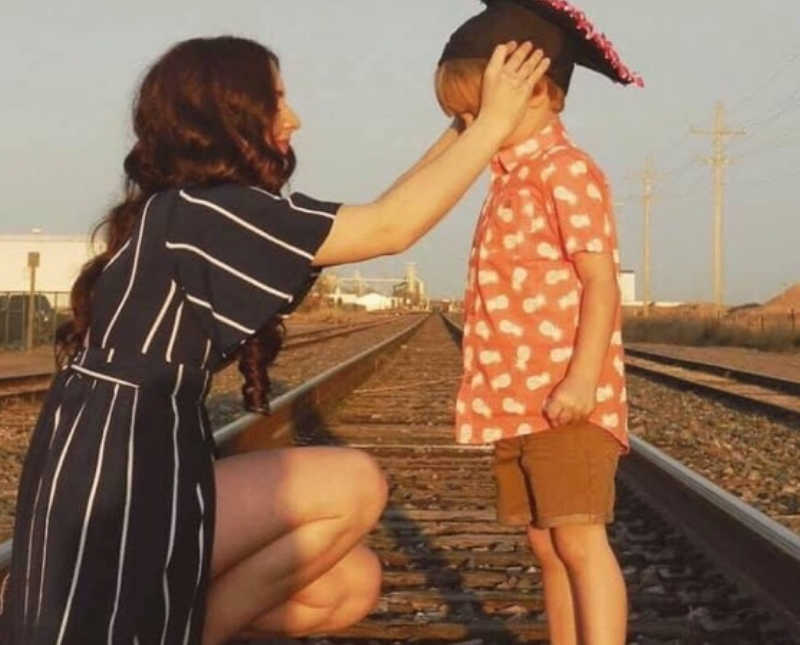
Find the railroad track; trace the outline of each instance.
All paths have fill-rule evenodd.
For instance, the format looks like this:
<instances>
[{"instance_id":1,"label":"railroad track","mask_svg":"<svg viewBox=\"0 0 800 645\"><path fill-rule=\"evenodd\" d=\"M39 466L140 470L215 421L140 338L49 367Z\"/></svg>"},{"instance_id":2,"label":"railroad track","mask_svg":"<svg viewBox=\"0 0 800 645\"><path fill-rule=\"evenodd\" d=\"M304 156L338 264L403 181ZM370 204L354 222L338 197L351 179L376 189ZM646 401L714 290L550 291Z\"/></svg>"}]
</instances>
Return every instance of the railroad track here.
<instances>
[{"instance_id":1,"label":"railroad track","mask_svg":"<svg viewBox=\"0 0 800 645\"><path fill-rule=\"evenodd\" d=\"M795 379L778 377L763 371L749 370L719 362L711 362L687 359L664 352L625 343L626 365L631 373L638 373L663 382L690 388L744 405L782 414L800 415L800 373ZM455 318L449 317L449 323L459 325Z\"/></svg>"},{"instance_id":2,"label":"railroad track","mask_svg":"<svg viewBox=\"0 0 800 645\"><path fill-rule=\"evenodd\" d=\"M640 348L626 344L626 365L632 373L640 373L659 380L698 390L751 406L783 414L787 413L800 416L800 374L796 380L782 378L762 372L747 370L721 363L702 362L678 357L666 353Z\"/></svg>"},{"instance_id":3,"label":"railroad track","mask_svg":"<svg viewBox=\"0 0 800 645\"><path fill-rule=\"evenodd\" d=\"M362 331L389 324L395 321L395 318L385 318L380 320L367 323L357 324L345 324L333 326L327 326L312 330L295 333L289 333L282 347L283 351L299 348L320 343L330 339L346 336Z\"/></svg>"},{"instance_id":4,"label":"railroad track","mask_svg":"<svg viewBox=\"0 0 800 645\"><path fill-rule=\"evenodd\" d=\"M493 520L493 486L489 470L490 450L452 444L452 410L460 372L460 353L454 341L459 332L433 316L274 400L272 417L246 416L214 433L218 443L226 454L295 443L358 446L372 453L386 470L391 490L390 502L379 526L368 539L381 556L385 569L383 596L377 609L368 619L332 640L351 643L409 640L434 643L480 639L484 642L543 641L546 637L538 569L520 531L499 526ZM640 643L791 643L800 623L800 540L750 509L742 508L715 488L637 440L633 456L624 461L620 479L617 519L610 536L622 563L631 596L631 638ZM667 507L684 514L675 517L655 509ZM259 634L241 635L256 642ZM6 545L0 547L0 567L2 563Z\"/></svg>"},{"instance_id":5,"label":"railroad track","mask_svg":"<svg viewBox=\"0 0 800 645\"><path fill-rule=\"evenodd\" d=\"M322 343L332 339L348 336L359 332L390 324L396 321L396 318L385 318L380 320L361 324L344 324L333 326L325 326L311 330L288 334L281 350L285 352ZM39 399L48 391L54 372L51 370L37 372L0 378L0 399L20 398Z\"/></svg>"},{"instance_id":6,"label":"railroad track","mask_svg":"<svg viewBox=\"0 0 800 645\"><path fill-rule=\"evenodd\" d=\"M375 613L333 640L348 643L412 639L426 643L481 639L485 642L540 641L546 638L538 571L521 532L496 525L492 508L494 503L488 449L454 446L452 432L454 396L461 372L457 327L447 328L433 317L411 337L402 337L313 381L275 403L283 419L267 420L244 419L220 431L216 437L232 452L267 447L293 439L295 443L347 445L366 449L379 460L390 480L391 500L379 527L369 538L385 565L383 597ZM624 567L632 602L631 636L645 642L789 643L798 618L788 610L797 599L800 564L800 543L794 535L744 506L640 441L635 452L621 470L617 519L610 536ZM761 583L753 582L753 572L734 571L745 554L761 573ZM676 519L655 509L678 505L687 513ZM671 494L645 497L640 492L648 483ZM742 517L751 523L750 531L741 528ZM734 554L725 545L743 544ZM715 549L705 551L710 540Z\"/></svg>"},{"instance_id":7,"label":"railroad track","mask_svg":"<svg viewBox=\"0 0 800 645\"><path fill-rule=\"evenodd\" d=\"M8 377L4 377L0 378L0 399L15 398L37 398L42 396L48 389L53 376L53 371L42 371Z\"/></svg>"}]
</instances>

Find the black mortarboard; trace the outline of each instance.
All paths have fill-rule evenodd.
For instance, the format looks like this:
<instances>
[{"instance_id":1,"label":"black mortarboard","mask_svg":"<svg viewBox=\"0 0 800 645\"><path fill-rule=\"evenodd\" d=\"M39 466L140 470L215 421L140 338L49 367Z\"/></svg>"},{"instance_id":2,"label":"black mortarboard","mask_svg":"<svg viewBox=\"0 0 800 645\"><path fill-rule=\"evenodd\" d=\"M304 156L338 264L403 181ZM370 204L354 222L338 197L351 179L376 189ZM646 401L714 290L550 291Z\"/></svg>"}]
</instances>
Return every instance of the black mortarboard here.
<instances>
[{"instance_id":1,"label":"black mortarboard","mask_svg":"<svg viewBox=\"0 0 800 645\"><path fill-rule=\"evenodd\" d=\"M484 11L465 22L451 37L440 59L440 63L457 58L490 58L495 46L513 40L520 42L530 41L552 60L548 76L567 93L575 64L587 67L619 83L643 85L642 78L628 70L608 39L594 28L583 13L564 0L482 0L487 6Z\"/></svg>"}]
</instances>

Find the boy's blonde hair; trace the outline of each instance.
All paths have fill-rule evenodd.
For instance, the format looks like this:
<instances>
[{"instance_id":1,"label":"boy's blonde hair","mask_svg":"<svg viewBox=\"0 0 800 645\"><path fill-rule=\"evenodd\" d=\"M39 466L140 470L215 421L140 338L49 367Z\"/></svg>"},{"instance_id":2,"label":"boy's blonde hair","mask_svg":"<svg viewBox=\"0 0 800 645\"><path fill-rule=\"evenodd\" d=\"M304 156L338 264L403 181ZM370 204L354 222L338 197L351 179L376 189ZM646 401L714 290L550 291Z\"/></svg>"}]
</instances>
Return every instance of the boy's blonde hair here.
<instances>
[{"instance_id":1,"label":"boy's blonde hair","mask_svg":"<svg viewBox=\"0 0 800 645\"><path fill-rule=\"evenodd\" d=\"M480 107L481 92L484 73L489 61L483 58L464 58L447 60L438 67L435 78L435 87L437 99L444 112L450 116L456 116L466 113L477 115ZM550 107L557 114L563 112L565 105L565 91L546 75L538 84L536 93L546 91L550 99Z\"/></svg>"}]
</instances>

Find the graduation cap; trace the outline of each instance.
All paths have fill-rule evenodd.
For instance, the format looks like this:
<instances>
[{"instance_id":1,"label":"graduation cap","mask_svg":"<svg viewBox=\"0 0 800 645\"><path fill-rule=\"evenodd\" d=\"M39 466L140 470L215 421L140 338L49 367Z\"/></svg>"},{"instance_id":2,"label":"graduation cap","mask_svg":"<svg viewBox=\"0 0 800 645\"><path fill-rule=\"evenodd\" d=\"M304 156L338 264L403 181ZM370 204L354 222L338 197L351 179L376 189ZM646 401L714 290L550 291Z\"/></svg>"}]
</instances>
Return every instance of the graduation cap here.
<instances>
[{"instance_id":1,"label":"graduation cap","mask_svg":"<svg viewBox=\"0 0 800 645\"><path fill-rule=\"evenodd\" d=\"M644 86L642 79L625 66L609 40L591 24L584 13L563 0L482 0L487 9L466 22L454 32L446 46L439 63L458 58L490 58L496 45L513 40L519 42L530 41L551 59L551 66L547 75L567 93L575 64L587 67L621 84Z\"/></svg>"}]
</instances>

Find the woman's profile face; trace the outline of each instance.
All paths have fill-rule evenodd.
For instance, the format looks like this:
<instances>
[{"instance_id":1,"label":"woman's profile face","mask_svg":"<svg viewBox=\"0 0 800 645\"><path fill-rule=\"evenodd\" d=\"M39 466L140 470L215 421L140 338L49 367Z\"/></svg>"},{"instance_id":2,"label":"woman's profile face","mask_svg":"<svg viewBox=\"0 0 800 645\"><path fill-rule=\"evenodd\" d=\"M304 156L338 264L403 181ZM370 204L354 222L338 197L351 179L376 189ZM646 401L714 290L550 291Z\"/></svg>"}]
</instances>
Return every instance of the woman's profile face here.
<instances>
[{"instance_id":1,"label":"woman's profile face","mask_svg":"<svg viewBox=\"0 0 800 645\"><path fill-rule=\"evenodd\" d=\"M284 155L288 153L291 143L291 137L295 131L299 129L301 125L299 117L287 101L285 84L277 67L273 66L273 74L275 81L275 87L278 98L278 107L273 125L272 142L275 147Z\"/></svg>"}]
</instances>

